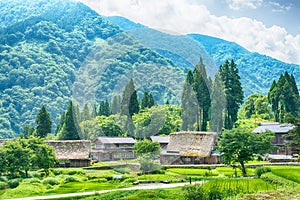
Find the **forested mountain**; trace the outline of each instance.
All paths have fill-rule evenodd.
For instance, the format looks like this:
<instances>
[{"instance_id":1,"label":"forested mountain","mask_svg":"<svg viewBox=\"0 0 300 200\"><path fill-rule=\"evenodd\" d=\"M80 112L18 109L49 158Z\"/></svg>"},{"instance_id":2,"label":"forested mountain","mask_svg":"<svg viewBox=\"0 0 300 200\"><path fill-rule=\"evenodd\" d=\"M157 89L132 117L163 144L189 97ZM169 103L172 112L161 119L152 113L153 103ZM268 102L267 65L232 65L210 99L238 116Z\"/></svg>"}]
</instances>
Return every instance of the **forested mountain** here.
<instances>
[{"instance_id":1,"label":"forested mountain","mask_svg":"<svg viewBox=\"0 0 300 200\"><path fill-rule=\"evenodd\" d=\"M300 66L295 64L288 64L267 56L250 52L241 46L233 42L229 42L221 39L199 34L190 34L185 36L181 35L175 35L172 33L161 32L132 22L125 18L116 16L106 18L118 25L125 31L126 31L143 44L153 49L165 57L173 61L177 65L185 69L191 69L198 63L200 55L202 56L206 65L208 74L212 75L219 66L223 64L227 59L229 60L233 59L238 66L242 84L246 97L254 93L267 94L273 80L274 80L286 71L293 74L299 87L300 84Z\"/></svg>"},{"instance_id":2,"label":"forested mountain","mask_svg":"<svg viewBox=\"0 0 300 200\"><path fill-rule=\"evenodd\" d=\"M177 92L169 91L166 84L175 85L181 82L182 72L170 61L148 48L140 44L133 38L124 33L118 26L108 21L85 5L76 1L66 0L41 0L35 1L25 0L0 1L0 14L1 18L0 29L0 138L11 137L15 134L19 134L24 124L29 124L33 125L38 111L43 103L46 107L54 123L53 129L59 118L60 114L65 111L71 97L78 97L75 102L84 103L92 97L92 101L110 100L113 94L122 91L128 78L134 77L140 94L145 90L154 91L152 94L157 101L161 102L168 98L176 102L178 98L173 93L179 93L179 87L175 88ZM177 78L168 79L166 72L172 72L172 69Z\"/></svg>"}]
</instances>

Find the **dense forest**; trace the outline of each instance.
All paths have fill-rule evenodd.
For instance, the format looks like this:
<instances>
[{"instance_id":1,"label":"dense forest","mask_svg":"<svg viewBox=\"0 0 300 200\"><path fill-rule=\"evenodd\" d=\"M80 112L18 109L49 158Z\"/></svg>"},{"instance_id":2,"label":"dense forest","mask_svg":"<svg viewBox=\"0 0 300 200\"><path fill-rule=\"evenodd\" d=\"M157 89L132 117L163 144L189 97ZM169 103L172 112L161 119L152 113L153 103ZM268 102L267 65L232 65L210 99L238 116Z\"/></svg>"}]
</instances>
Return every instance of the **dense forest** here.
<instances>
[{"instance_id":1,"label":"dense forest","mask_svg":"<svg viewBox=\"0 0 300 200\"><path fill-rule=\"evenodd\" d=\"M277 78L286 71L294 74L295 82L299 85L299 66L278 61L272 58L249 52L236 44L214 38L199 35L177 36L162 33L120 18L107 18L103 17L83 4L72 0L35 1L25 0L11 0L0 2L1 11L0 36L0 138L9 138L25 132L32 132L32 127L37 125L36 117L44 104L52 121L51 132L61 132L59 125L63 125L61 118L64 118L72 100L74 109L79 113L89 110L89 116L78 119L82 130L81 134L86 138L92 124L102 124L109 130L116 121L123 123L114 104L121 100L124 90L130 79L134 80L136 91L137 100L141 105L146 92L149 92L156 106L150 108L144 105L141 110L130 117L139 132L143 132L145 124L149 124L151 117L162 112L166 123L158 132L164 134L181 129L181 103L185 80L189 70L193 70L202 58L208 76L201 74L208 84L208 94L219 96L212 87L223 87L218 85L214 76L221 76L218 71L220 66L224 65L225 61L233 59L238 69L245 98L253 93L267 94L272 81ZM103 114L99 109L105 104L110 106L110 114ZM215 120L213 116L204 116L205 120L201 123L207 124L209 117ZM218 107L213 107L213 113L217 113ZM211 105L220 104L212 99ZM202 115L211 108L204 108ZM122 130L116 133L123 134L127 131ZM230 128L234 124L229 119ZM197 129L206 130L205 126ZM233 122L237 118L235 114Z\"/></svg>"}]
</instances>

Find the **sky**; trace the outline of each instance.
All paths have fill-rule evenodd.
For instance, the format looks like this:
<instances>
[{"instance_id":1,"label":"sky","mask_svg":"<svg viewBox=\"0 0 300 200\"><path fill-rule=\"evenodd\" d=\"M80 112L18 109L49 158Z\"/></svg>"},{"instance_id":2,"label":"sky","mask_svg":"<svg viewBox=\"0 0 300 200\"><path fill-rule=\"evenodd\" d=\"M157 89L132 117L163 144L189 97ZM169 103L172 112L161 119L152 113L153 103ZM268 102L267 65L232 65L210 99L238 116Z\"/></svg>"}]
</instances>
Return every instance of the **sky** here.
<instances>
[{"instance_id":1,"label":"sky","mask_svg":"<svg viewBox=\"0 0 300 200\"><path fill-rule=\"evenodd\" d=\"M121 16L142 24L152 28L180 34L197 33L216 37L238 43L247 49L252 52L256 52L273 57L279 60L289 63L300 64L300 0L80 0L103 16Z\"/></svg>"}]
</instances>

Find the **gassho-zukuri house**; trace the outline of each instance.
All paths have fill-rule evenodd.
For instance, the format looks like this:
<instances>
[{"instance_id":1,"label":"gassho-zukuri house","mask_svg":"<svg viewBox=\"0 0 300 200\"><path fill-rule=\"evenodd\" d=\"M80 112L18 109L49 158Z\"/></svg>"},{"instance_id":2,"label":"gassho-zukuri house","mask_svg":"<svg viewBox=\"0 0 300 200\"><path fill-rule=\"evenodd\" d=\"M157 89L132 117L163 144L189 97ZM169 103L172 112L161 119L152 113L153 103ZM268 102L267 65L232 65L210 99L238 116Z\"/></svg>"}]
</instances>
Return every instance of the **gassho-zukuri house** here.
<instances>
[{"instance_id":1,"label":"gassho-zukuri house","mask_svg":"<svg viewBox=\"0 0 300 200\"><path fill-rule=\"evenodd\" d=\"M161 164L166 165L194 164L215 164L219 163L219 153L213 152L217 139L217 133L213 132L176 132L170 134L170 140L167 146L167 149L162 151L160 155L160 160Z\"/></svg>"},{"instance_id":2,"label":"gassho-zukuri house","mask_svg":"<svg viewBox=\"0 0 300 200\"><path fill-rule=\"evenodd\" d=\"M133 147L136 142L132 137L98 137L93 141L94 147L91 151L91 156L93 160L104 161L108 161L133 159L137 157L133 154Z\"/></svg>"},{"instance_id":3,"label":"gassho-zukuri house","mask_svg":"<svg viewBox=\"0 0 300 200\"><path fill-rule=\"evenodd\" d=\"M91 142L88 140L49 140L45 141L46 144L53 147L57 158L59 162L56 167L86 167L90 165L90 150Z\"/></svg>"}]
</instances>

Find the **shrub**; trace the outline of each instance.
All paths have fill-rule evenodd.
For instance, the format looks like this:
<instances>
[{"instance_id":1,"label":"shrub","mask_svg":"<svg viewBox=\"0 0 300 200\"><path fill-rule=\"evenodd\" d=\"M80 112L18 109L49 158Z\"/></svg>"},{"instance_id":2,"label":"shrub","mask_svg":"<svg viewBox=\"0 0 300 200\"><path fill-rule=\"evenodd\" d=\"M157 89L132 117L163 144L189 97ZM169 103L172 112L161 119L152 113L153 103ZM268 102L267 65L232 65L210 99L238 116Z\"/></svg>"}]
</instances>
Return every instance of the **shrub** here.
<instances>
[{"instance_id":1,"label":"shrub","mask_svg":"<svg viewBox=\"0 0 300 200\"><path fill-rule=\"evenodd\" d=\"M7 184L9 188L14 188L18 187L20 182L22 182L22 179L12 179L8 181Z\"/></svg>"},{"instance_id":2,"label":"shrub","mask_svg":"<svg viewBox=\"0 0 300 200\"><path fill-rule=\"evenodd\" d=\"M8 181L7 177L3 176L0 176L0 182L7 182Z\"/></svg>"},{"instance_id":3,"label":"shrub","mask_svg":"<svg viewBox=\"0 0 300 200\"><path fill-rule=\"evenodd\" d=\"M65 176L64 181L67 182L80 182L80 181L77 177L73 176Z\"/></svg>"},{"instance_id":4,"label":"shrub","mask_svg":"<svg viewBox=\"0 0 300 200\"><path fill-rule=\"evenodd\" d=\"M28 178L30 179L26 179L22 182L33 183L39 183L42 181L40 179L36 178Z\"/></svg>"},{"instance_id":5,"label":"shrub","mask_svg":"<svg viewBox=\"0 0 300 200\"><path fill-rule=\"evenodd\" d=\"M203 189L202 185L187 185L183 187L184 194L184 198L187 200L193 200L206 199L206 195Z\"/></svg>"},{"instance_id":6,"label":"shrub","mask_svg":"<svg viewBox=\"0 0 300 200\"><path fill-rule=\"evenodd\" d=\"M269 172L271 172L271 168L267 167L257 167L255 170L255 174L258 175L256 176L260 178L262 174Z\"/></svg>"},{"instance_id":7,"label":"shrub","mask_svg":"<svg viewBox=\"0 0 300 200\"><path fill-rule=\"evenodd\" d=\"M59 183L59 182L56 178L50 177L47 178L43 180L43 184L46 185L48 184L52 186L54 185L58 185Z\"/></svg>"},{"instance_id":8,"label":"shrub","mask_svg":"<svg viewBox=\"0 0 300 200\"><path fill-rule=\"evenodd\" d=\"M29 178L41 178L41 174L36 171L31 171L33 172L29 172Z\"/></svg>"},{"instance_id":9,"label":"shrub","mask_svg":"<svg viewBox=\"0 0 300 200\"><path fill-rule=\"evenodd\" d=\"M7 186L8 185L4 182L0 182L0 190L2 190L6 188Z\"/></svg>"}]
</instances>

